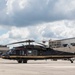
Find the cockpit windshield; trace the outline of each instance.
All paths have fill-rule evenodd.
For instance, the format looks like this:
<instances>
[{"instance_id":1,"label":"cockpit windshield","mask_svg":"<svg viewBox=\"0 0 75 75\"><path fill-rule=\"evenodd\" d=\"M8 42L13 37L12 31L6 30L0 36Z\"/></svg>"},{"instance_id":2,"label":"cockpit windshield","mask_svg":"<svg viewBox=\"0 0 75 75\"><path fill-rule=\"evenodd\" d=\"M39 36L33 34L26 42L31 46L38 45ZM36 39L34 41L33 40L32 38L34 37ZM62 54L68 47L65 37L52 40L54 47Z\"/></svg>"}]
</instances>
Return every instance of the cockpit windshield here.
<instances>
[{"instance_id":1,"label":"cockpit windshield","mask_svg":"<svg viewBox=\"0 0 75 75\"><path fill-rule=\"evenodd\" d=\"M10 50L5 53L8 54L9 54L13 51L11 50Z\"/></svg>"}]
</instances>

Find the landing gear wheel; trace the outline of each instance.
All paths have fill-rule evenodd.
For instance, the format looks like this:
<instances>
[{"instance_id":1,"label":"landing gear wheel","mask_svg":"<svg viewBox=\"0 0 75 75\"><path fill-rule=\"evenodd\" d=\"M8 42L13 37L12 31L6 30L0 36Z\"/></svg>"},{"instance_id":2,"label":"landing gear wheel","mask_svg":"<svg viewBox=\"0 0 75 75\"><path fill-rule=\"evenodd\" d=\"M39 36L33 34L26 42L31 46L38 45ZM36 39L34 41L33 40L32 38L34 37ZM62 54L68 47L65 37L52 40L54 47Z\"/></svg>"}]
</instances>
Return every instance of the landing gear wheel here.
<instances>
[{"instance_id":1,"label":"landing gear wheel","mask_svg":"<svg viewBox=\"0 0 75 75\"><path fill-rule=\"evenodd\" d=\"M22 60L18 60L18 63L22 63Z\"/></svg>"},{"instance_id":2,"label":"landing gear wheel","mask_svg":"<svg viewBox=\"0 0 75 75\"><path fill-rule=\"evenodd\" d=\"M23 60L23 63L27 63L27 60Z\"/></svg>"}]
</instances>

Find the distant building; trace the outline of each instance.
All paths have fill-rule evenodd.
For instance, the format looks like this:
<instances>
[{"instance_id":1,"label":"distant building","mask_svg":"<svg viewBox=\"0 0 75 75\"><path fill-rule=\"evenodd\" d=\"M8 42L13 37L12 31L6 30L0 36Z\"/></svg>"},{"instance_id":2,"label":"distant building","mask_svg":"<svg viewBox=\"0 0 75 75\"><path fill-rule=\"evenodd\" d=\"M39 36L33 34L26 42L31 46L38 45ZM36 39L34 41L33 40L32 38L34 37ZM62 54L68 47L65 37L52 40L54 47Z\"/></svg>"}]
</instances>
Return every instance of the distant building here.
<instances>
[{"instance_id":1,"label":"distant building","mask_svg":"<svg viewBox=\"0 0 75 75\"><path fill-rule=\"evenodd\" d=\"M61 41L59 40L51 40L53 41L49 40L49 47L54 48L62 47L61 46Z\"/></svg>"},{"instance_id":2,"label":"distant building","mask_svg":"<svg viewBox=\"0 0 75 75\"><path fill-rule=\"evenodd\" d=\"M49 40L49 47L51 47L51 48L64 51L75 52L75 38L66 38L68 39L55 40Z\"/></svg>"},{"instance_id":3,"label":"distant building","mask_svg":"<svg viewBox=\"0 0 75 75\"><path fill-rule=\"evenodd\" d=\"M5 45L0 45L0 54L5 52L9 50L9 49L10 48Z\"/></svg>"}]
</instances>

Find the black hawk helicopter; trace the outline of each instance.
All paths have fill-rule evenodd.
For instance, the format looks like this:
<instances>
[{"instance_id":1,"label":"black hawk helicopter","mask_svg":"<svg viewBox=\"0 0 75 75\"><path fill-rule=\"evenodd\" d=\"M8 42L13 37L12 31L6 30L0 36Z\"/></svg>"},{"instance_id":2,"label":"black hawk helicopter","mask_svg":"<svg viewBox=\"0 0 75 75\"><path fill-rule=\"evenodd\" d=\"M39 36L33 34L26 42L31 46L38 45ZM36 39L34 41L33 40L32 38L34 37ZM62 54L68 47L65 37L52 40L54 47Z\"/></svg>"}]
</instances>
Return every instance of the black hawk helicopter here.
<instances>
[{"instance_id":1,"label":"black hawk helicopter","mask_svg":"<svg viewBox=\"0 0 75 75\"><path fill-rule=\"evenodd\" d=\"M21 46L17 47L14 47L5 53L1 55L3 56L0 56L4 59L17 60L19 64L20 63L27 63L28 60L41 60L45 59L48 60L46 59L56 60L60 59L64 60L68 60L72 62L70 63L73 63L72 57L73 59L75 57L75 53L66 52L62 51L55 50L51 48L47 47L45 47L47 46L41 43L36 43L40 45L37 45L31 44L35 42L34 40L25 40L27 41L22 41L8 44L6 45L9 45L21 43L29 43L26 45Z\"/></svg>"}]
</instances>

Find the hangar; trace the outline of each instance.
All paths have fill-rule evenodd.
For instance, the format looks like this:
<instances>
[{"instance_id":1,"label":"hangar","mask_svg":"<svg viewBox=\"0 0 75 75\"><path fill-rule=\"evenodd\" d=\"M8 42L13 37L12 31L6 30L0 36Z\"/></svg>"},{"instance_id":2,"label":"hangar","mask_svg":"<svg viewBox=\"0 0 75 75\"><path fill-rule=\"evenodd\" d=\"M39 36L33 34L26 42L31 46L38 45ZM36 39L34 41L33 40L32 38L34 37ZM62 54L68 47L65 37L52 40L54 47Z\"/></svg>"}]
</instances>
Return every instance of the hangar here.
<instances>
[{"instance_id":1,"label":"hangar","mask_svg":"<svg viewBox=\"0 0 75 75\"><path fill-rule=\"evenodd\" d=\"M5 45L0 45L0 54L1 54L9 50L9 49L10 48Z\"/></svg>"},{"instance_id":2,"label":"hangar","mask_svg":"<svg viewBox=\"0 0 75 75\"><path fill-rule=\"evenodd\" d=\"M53 49L62 51L71 52L75 52L75 36L74 38L70 38L58 40L49 40L49 47L53 48Z\"/></svg>"}]
</instances>

